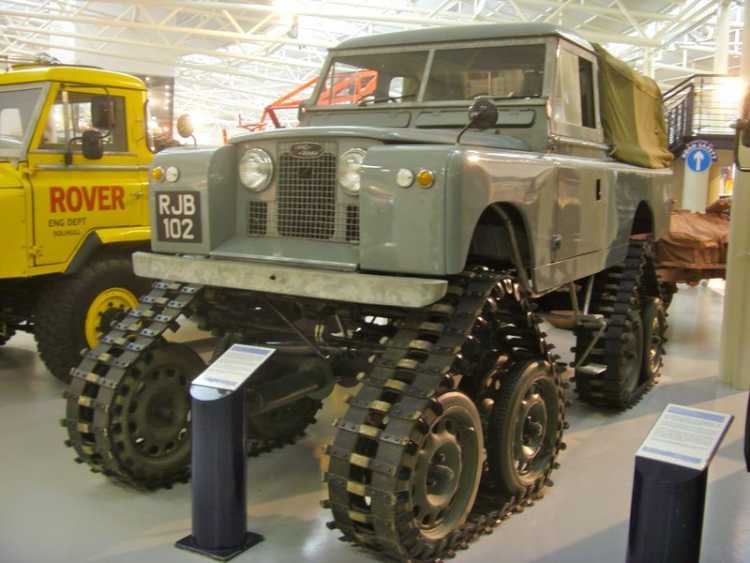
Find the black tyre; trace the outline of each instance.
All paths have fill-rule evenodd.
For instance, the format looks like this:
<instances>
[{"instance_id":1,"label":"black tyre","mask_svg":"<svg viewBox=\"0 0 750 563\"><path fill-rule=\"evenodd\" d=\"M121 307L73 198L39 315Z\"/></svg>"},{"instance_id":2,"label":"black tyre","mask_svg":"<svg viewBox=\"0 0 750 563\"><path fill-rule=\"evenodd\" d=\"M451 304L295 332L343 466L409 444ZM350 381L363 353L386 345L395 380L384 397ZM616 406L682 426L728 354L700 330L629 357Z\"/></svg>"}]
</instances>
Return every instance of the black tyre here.
<instances>
[{"instance_id":1,"label":"black tyre","mask_svg":"<svg viewBox=\"0 0 750 563\"><path fill-rule=\"evenodd\" d=\"M642 318L637 310L630 310L623 328L619 333L620 337L608 339L607 344L608 361L607 365L608 379L616 382L619 389L619 394L615 399L615 406L622 408L630 406L633 402L637 391L642 380L642 370L644 351L644 332Z\"/></svg>"},{"instance_id":2,"label":"black tyre","mask_svg":"<svg viewBox=\"0 0 750 563\"><path fill-rule=\"evenodd\" d=\"M541 361L529 361L514 366L502 382L496 396L488 427L487 454L496 489L509 501L522 499L541 490L554 467L555 459L560 448L564 426L564 399L561 386L553 367L549 363Z\"/></svg>"},{"instance_id":3,"label":"black tyre","mask_svg":"<svg viewBox=\"0 0 750 563\"><path fill-rule=\"evenodd\" d=\"M644 306L642 313L642 319L644 334L644 348L641 381L653 383L661 374L663 363L664 347L666 342L667 316L663 302L657 298L650 298Z\"/></svg>"},{"instance_id":4,"label":"black tyre","mask_svg":"<svg viewBox=\"0 0 750 563\"><path fill-rule=\"evenodd\" d=\"M195 351L183 344L167 344L153 350L136 365L137 369L129 370L118 387L118 397L111 409L108 430L109 438L113 445L112 450L122 468L135 483L147 483L153 487L188 479L191 447L190 407L189 388L191 381L205 369L205 363Z\"/></svg>"},{"instance_id":5,"label":"black tyre","mask_svg":"<svg viewBox=\"0 0 750 563\"><path fill-rule=\"evenodd\" d=\"M70 369L79 363L81 350L85 348L93 348L103 332L107 331L111 322L116 318L119 312L137 306L139 296L147 292L150 286L150 281L134 276L129 255L97 259L88 264L78 273L50 282L42 292L36 306L34 316L34 333L40 355L50 372L57 378L66 383L70 381Z\"/></svg>"},{"instance_id":6,"label":"black tyre","mask_svg":"<svg viewBox=\"0 0 750 563\"><path fill-rule=\"evenodd\" d=\"M0 346L2 346L6 344L15 334L15 330L10 328L5 327L4 331L0 333ZM1 325L0 328L2 328Z\"/></svg>"},{"instance_id":7,"label":"black tyre","mask_svg":"<svg viewBox=\"0 0 750 563\"><path fill-rule=\"evenodd\" d=\"M246 435L248 451L248 455L255 455L267 450L292 443L304 434L306 428L315 422L315 417L322 404L320 400L308 397L304 397L292 403L259 415L253 415L249 409L246 423L247 431ZM280 370L278 365L274 364L272 359L269 366L265 366L264 372L255 380L256 384L269 381L289 373ZM300 369L304 369L303 365Z\"/></svg>"},{"instance_id":8,"label":"black tyre","mask_svg":"<svg viewBox=\"0 0 750 563\"><path fill-rule=\"evenodd\" d=\"M322 405L322 401L308 397L304 397L288 405L257 415L252 415L252 406L248 404L246 425L247 451L250 457L268 450L291 443L303 435L306 428L315 422L315 417ZM306 362L298 357L288 357L277 352L252 379L253 385L262 385L297 369L306 369ZM241 338L223 338L214 352L211 361L214 361L235 342L240 342ZM311 378L316 374L311 373Z\"/></svg>"},{"instance_id":9,"label":"black tyre","mask_svg":"<svg viewBox=\"0 0 750 563\"><path fill-rule=\"evenodd\" d=\"M663 302L663 306L665 310L669 308L673 300L673 296L677 293L678 289L677 284L673 282L660 282L659 287Z\"/></svg>"}]
</instances>

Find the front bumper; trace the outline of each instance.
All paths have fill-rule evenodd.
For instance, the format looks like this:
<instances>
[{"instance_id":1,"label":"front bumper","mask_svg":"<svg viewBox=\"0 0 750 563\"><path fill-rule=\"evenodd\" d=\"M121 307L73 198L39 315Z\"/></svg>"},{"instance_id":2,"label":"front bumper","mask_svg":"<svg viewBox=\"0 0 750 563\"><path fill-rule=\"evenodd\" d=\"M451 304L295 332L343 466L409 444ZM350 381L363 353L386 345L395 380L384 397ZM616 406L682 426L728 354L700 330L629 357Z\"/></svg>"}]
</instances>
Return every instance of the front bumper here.
<instances>
[{"instance_id":1,"label":"front bumper","mask_svg":"<svg viewBox=\"0 0 750 563\"><path fill-rule=\"evenodd\" d=\"M447 280L366 274L264 264L255 262L228 260L137 252L132 255L135 275L148 278L293 296L374 305L416 308L430 305L445 296L448 287Z\"/></svg>"}]
</instances>

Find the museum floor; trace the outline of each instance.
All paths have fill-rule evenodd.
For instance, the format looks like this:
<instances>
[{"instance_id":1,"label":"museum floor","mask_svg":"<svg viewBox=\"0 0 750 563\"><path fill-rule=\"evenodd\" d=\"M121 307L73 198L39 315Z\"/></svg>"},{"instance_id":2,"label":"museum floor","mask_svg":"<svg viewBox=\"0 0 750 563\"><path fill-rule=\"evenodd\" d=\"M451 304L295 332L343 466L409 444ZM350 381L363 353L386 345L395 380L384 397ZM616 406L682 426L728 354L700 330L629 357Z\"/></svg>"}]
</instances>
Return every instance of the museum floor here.
<instances>
[{"instance_id":1,"label":"museum floor","mask_svg":"<svg viewBox=\"0 0 750 563\"><path fill-rule=\"evenodd\" d=\"M704 563L750 562L750 475L743 470L742 439L746 394L726 387L716 379L722 296L710 288L682 288L672 305L670 350L661 383L632 410L620 414L602 413L575 402L569 413L568 448L545 499L533 508L513 518L457 556L456 562L502 561L508 563L604 563L624 561L634 453L661 410L669 401L734 414L737 418L711 468L702 559ZM38 359L32 337L20 334L0 350L0 453L0 561L7 563L35 562L198 562L200 557L173 549L173 542L190 532L190 488L186 485L155 493L137 493L114 485L72 462L72 451L63 446L64 430L57 424L63 413L62 385L51 379ZM375 559L342 543L324 526L330 515L318 505L324 494L319 472L322 448L331 433L330 420L341 411L343 390L338 390L305 440L290 448L249 461L249 527L265 535L266 541L235 561L240 562L367 562ZM571 344L570 334L555 333L553 341L566 353ZM200 337L195 331L182 337Z\"/></svg>"}]
</instances>

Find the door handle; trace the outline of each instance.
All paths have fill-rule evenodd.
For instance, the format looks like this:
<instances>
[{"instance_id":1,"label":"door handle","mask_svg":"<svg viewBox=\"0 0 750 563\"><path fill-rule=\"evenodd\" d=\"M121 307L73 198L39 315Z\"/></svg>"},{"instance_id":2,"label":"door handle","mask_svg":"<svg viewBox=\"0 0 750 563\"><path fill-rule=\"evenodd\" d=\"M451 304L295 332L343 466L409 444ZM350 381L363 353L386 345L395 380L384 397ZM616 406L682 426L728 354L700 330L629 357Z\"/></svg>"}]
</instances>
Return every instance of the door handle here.
<instances>
[{"instance_id":1,"label":"door handle","mask_svg":"<svg viewBox=\"0 0 750 563\"><path fill-rule=\"evenodd\" d=\"M145 196L145 192L143 191L137 191L132 194L135 199L139 199Z\"/></svg>"}]
</instances>

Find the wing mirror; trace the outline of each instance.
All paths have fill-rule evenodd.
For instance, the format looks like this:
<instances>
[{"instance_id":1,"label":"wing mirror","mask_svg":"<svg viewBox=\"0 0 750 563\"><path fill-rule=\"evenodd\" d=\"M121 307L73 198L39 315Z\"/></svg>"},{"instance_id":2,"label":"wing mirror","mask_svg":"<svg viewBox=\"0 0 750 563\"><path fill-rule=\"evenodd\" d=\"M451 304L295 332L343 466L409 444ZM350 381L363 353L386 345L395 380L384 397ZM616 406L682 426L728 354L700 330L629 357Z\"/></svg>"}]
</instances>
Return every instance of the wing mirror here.
<instances>
[{"instance_id":1,"label":"wing mirror","mask_svg":"<svg viewBox=\"0 0 750 563\"><path fill-rule=\"evenodd\" d=\"M81 142L82 153L84 157L89 160L100 160L103 156L104 151L103 140L103 136L98 131L92 130L87 130L82 133Z\"/></svg>"},{"instance_id":2,"label":"wing mirror","mask_svg":"<svg viewBox=\"0 0 750 563\"><path fill-rule=\"evenodd\" d=\"M105 95L98 95L91 98L91 121L94 128L105 131L111 131L115 126L115 106L113 97Z\"/></svg>"},{"instance_id":3,"label":"wing mirror","mask_svg":"<svg viewBox=\"0 0 750 563\"><path fill-rule=\"evenodd\" d=\"M103 139L108 135L103 135L97 130L91 129L83 132L80 137L74 137L68 141L64 155L64 162L67 167L73 164L73 152L72 147L73 143L80 142L82 154L86 160L99 160L103 157L104 151Z\"/></svg>"},{"instance_id":4,"label":"wing mirror","mask_svg":"<svg viewBox=\"0 0 750 563\"><path fill-rule=\"evenodd\" d=\"M498 111L492 99L487 96L480 96L475 98L468 111L469 122L459 134L456 142L458 143L465 132L471 128L482 130L493 128L497 126L498 115Z\"/></svg>"},{"instance_id":5,"label":"wing mirror","mask_svg":"<svg viewBox=\"0 0 750 563\"><path fill-rule=\"evenodd\" d=\"M746 119L738 119L736 124L735 145L735 162L738 169L743 172L750 172L750 120Z\"/></svg>"},{"instance_id":6,"label":"wing mirror","mask_svg":"<svg viewBox=\"0 0 750 563\"><path fill-rule=\"evenodd\" d=\"M737 169L743 172L750 172L750 87L745 94L741 112L741 118L736 121L735 128L735 162Z\"/></svg>"},{"instance_id":7,"label":"wing mirror","mask_svg":"<svg viewBox=\"0 0 750 563\"><path fill-rule=\"evenodd\" d=\"M192 138L195 146L197 146L197 142L194 133L194 128L190 114L183 114L178 117L176 124L177 131L180 136L184 138Z\"/></svg>"},{"instance_id":8,"label":"wing mirror","mask_svg":"<svg viewBox=\"0 0 750 563\"><path fill-rule=\"evenodd\" d=\"M186 138L191 138L194 134L194 127L192 123L192 117L188 114L183 114L178 117L176 125L178 133L181 137Z\"/></svg>"}]
</instances>

